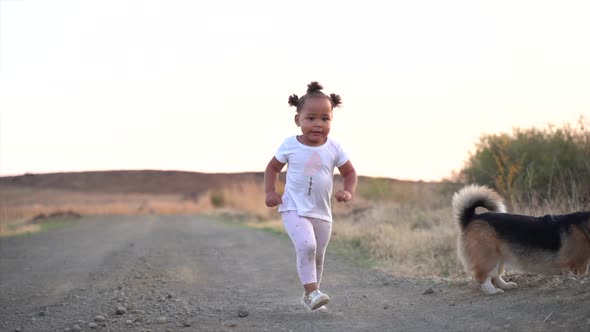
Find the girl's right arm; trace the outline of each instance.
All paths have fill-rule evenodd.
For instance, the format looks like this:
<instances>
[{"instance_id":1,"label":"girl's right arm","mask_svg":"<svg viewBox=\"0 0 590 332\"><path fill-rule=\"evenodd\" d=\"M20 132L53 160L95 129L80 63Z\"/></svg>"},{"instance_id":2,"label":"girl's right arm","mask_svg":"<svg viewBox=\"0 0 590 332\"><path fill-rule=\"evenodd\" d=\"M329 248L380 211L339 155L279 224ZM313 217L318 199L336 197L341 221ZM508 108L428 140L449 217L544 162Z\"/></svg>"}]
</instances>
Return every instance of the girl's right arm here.
<instances>
[{"instance_id":1,"label":"girl's right arm","mask_svg":"<svg viewBox=\"0 0 590 332\"><path fill-rule=\"evenodd\" d=\"M273 157L268 164L265 171L264 176L265 187L266 197L265 202L268 207L274 207L282 203L281 197L276 191L276 183L278 179L279 174L285 165L274 157Z\"/></svg>"}]
</instances>

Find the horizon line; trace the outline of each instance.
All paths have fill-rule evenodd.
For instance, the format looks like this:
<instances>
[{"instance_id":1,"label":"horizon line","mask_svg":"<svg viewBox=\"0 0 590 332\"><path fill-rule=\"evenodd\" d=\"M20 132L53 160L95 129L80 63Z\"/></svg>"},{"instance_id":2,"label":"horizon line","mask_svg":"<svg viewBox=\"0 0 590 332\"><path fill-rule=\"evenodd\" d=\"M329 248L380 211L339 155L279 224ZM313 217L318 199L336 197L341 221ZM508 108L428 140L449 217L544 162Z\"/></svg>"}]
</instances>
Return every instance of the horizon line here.
<instances>
[{"instance_id":1,"label":"horizon line","mask_svg":"<svg viewBox=\"0 0 590 332\"><path fill-rule=\"evenodd\" d=\"M115 169L93 170L67 171L32 172L27 172L14 174L0 174L0 179L3 178L18 177L40 175L63 174L97 173L122 172L166 172L189 173L212 175L226 175L249 174L264 174L264 171L247 171L225 172L207 172L190 170L172 169L149 169ZM403 182L414 182L437 183L448 181L453 182L458 182L456 181L452 181L448 178L444 178L437 180L409 179L403 179L385 176L376 176L357 174L358 177L380 179L388 179ZM334 175L340 175L337 171ZM280 173L286 173L286 170L285 170Z\"/></svg>"}]
</instances>

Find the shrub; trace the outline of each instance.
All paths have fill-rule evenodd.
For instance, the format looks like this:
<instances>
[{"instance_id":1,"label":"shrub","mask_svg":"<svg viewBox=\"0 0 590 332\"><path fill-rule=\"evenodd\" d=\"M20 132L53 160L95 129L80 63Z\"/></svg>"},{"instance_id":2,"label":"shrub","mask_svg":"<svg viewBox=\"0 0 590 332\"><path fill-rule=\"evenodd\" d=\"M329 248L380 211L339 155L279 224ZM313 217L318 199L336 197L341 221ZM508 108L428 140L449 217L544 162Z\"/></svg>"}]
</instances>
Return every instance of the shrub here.
<instances>
[{"instance_id":1,"label":"shrub","mask_svg":"<svg viewBox=\"0 0 590 332\"><path fill-rule=\"evenodd\" d=\"M225 197L223 193L219 191L214 191L216 192L212 192L210 196L211 204L216 208L220 208L225 206L226 202Z\"/></svg>"},{"instance_id":2,"label":"shrub","mask_svg":"<svg viewBox=\"0 0 590 332\"><path fill-rule=\"evenodd\" d=\"M562 128L549 125L545 128L514 129L512 134L503 134L483 135L476 146L476 151L470 157L464 168L460 171L460 176L463 181L489 185L498 191L512 203L524 202L528 204L545 204L546 202L560 200L565 202L573 209L588 208L590 200L590 122L582 116L576 125L565 124Z\"/></svg>"}]
</instances>

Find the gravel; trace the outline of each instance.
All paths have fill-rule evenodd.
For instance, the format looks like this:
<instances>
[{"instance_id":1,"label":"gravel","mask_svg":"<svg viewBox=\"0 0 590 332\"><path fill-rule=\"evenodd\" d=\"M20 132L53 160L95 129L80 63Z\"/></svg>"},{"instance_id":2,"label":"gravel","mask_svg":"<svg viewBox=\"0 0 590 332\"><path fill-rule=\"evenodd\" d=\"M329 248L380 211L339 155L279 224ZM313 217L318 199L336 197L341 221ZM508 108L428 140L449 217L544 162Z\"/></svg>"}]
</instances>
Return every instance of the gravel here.
<instances>
[{"instance_id":1,"label":"gravel","mask_svg":"<svg viewBox=\"0 0 590 332\"><path fill-rule=\"evenodd\" d=\"M102 315L98 315L93 319L97 322L104 322L106 321L106 317Z\"/></svg>"},{"instance_id":2,"label":"gravel","mask_svg":"<svg viewBox=\"0 0 590 332\"><path fill-rule=\"evenodd\" d=\"M425 291L424 290L423 295L427 295L434 294L434 291L431 287L429 288Z\"/></svg>"},{"instance_id":3,"label":"gravel","mask_svg":"<svg viewBox=\"0 0 590 332\"><path fill-rule=\"evenodd\" d=\"M238 317L243 318L249 316L250 314L249 310L244 306L240 306L238 310Z\"/></svg>"},{"instance_id":4,"label":"gravel","mask_svg":"<svg viewBox=\"0 0 590 332\"><path fill-rule=\"evenodd\" d=\"M308 313L299 303L301 289L294 266L293 248L287 237L231 226L192 216L106 217L82 220L73 227L17 238L0 238L0 270L2 274L0 313L1 331L127 331L132 332L159 331L225 330L264 331L287 330L322 331L358 330L368 331L411 330L455 331L460 330L503 330L508 323L511 330L553 331L557 326L564 331L589 329L587 309L590 304L587 279L555 283L552 278L525 278L513 276L520 288L494 297L484 296L477 286L464 280L457 281L399 278L352 265L329 249L321 289L332 297L327 311ZM553 312L548 321L542 320Z\"/></svg>"}]
</instances>

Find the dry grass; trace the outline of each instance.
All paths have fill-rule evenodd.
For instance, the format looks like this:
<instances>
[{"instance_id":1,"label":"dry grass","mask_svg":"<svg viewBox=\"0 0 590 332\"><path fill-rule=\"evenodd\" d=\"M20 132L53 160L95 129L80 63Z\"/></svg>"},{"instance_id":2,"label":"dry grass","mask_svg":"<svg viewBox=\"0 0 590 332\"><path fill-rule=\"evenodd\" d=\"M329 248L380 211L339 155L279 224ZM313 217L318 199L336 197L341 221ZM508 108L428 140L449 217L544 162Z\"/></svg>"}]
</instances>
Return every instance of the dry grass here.
<instances>
[{"instance_id":1,"label":"dry grass","mask_svg":"<svg viewBox=\"0 0 590 332\"><path fill-rule=\"evenodd\" d=\"M14 236L29 233L34 233L38 232L42 229L40 224L29 224L24 220L16 220L11 222L6 222L0 223L0 237L10 236Z\"/></svg>"},{"instance_id":2,"label":"dry grass","mask_svg":"<svg viewBox=\"0 0 590 332\"><path fill-rule=\"evenodd\" d=\"M197 199L192 199L179 195L163 194L159 195L149 194L126 194L84 193L69 190L43 189L3 185L0 189L0 236L5 236L40 231L39 226L28 224L31 219L41 214L49 215L58 211L72 211L84 215L119 215L164 214L195 214L207 212L212 209L209 196L205 194Z\"/></svg>"},{"instance_id":3,"label":"dry grass","mask_svg":"<svg viewBox=\"0 0 590 332\"><path fill-rule=\"evenodd\" d=\"M391 195L398 198L379 201L367 208L354 210L350 213L340 215L334 222L334 233L335 237L356 243L363 249L368 251L372 257L376 259L378 267L395 275L442 278L467 278L457 257L456 250L456 242L458 234L458 228L452 214L451 203L452 194L460 186L445 184L415 184L392 184ZM538 215L567 213L583 209L581 203L568 200L556 200L551 202L540 202L536 204L524 204L516 202L509 202L509 213Z\"/></svg>"},{"instance_id":4,"label":"dry grass","mask_svg":"<svg viewBox=\"0 0 590 332\"><path fill-rule=\"evenodd\" d=\"M57 211L73 211L83 214L113 214L117 215L161 213L159 214L167 214L199 213L211 207L208 197L202 197L197 200L190 200L178 195L123 194L83 193L65 190L45 189L37 189L3 186L1 190L0 221L6 221L31 218L42 213L48 214Z\"/></svg>"},{"instance_id":5,"label":"dry grass","mask_svg":"<svg viewBox=\"0 0 590 332\"><path fill-rule=\"evenodd\" d=\"M217 210L233 210L248 214L252 219L268 219L273 212L264 205L264 191L262 185L253 181L248 180L207 191L196 197L184 195L162 194L116 193L97 193L58 189L43 189L31 187L4 185L0 186L0 235L5 236L38 231L39 227L26 223L39 214L49 214L59 211L72 211L84 215L131 215L154 214L174 215L189 214L211 213Z\"/></svg>"},{"instance_id":6,"label":"dry grass","mask_svg":"<svg viewBox=\"0 0 590 332\"><path fill-rule=\"evenodd\" d=\"M462 269L456 257L456 247L457 227L452 219L450 207L446 208L435 208L413 207L393 202L379 204L363 212L341 217L334 222L334 237L357 243L375 259L378 267L396 275L423 277L455 277L462 274Z\"/></svg>"},{"instance_id":7,"label":"dry grass","mask_svg":"<svg viewBox=\"0 0 590 332\"><path fill-rule=\"evenodd\" d=\"M230 185L208 192L208 196L212 206L219 208L229 208L243 212L251 215L258 219L267 219L272 217L272 210L266 207L264 202L265 194L263 184L251 181L246 181L241 183L237 183Z\"/></svg>"},{"instance_id":8,"label":"dry grass","mask_svg":"<svg viewBox=\"0 0 590 332\"><path fill-rule=\"evenodd\" d=\"M370 197L378 196L376 200L364 200L365 207L353 209L350 213L336 214L334 226L334 238L357 243L360 249L367 251L376 262L377 267L395 275L422 277L437 277L448 278L463 275L463 270L456 256L457 227L452 218L450 203L451 194L458 186L444 183L402 182L392 182L385 179L373 179L365 188L360 187L358 192Z\"/></svg>"},{"instance_id":9,"label":"dry grass","mask_svg":"<svg viewBox=\"0 0 590 332\"><path fill-rule=\"evenodd\" d=\"M456 239L459 231L452 217L451 196L460 186L449 183L426 183L364 178L360 182L357 194L353 202L345 204L333 202L334 220L333 245L345 243L349 254L355 254L349 250L361 252L360 257L366 257L365 252L377 267L393 275L450 279L466 277L456 255ZM112 215L145 214L212 214L252 227L278 233L283 233L282 221L276 210L264 206L264 190L262 182L249 177L214 187L195 195L162 193L106 193L7 185L0 185L0 235L11 235L39 230L37 225L31 225L26 221L41 213L49 214L56 211L72 211L85 215L107 214ZM569 212L576 202L541 202L537 205L510 203L510 212L537 215ZM335 182L335 191L342 186L338 177Z\"/></svg>"},{"instance_id":10,"label":"dry grass","mask_svg":"<svg viewBox=\"0 0 590 332\"><path fill-rule=\"evenodd\" d=\"M396 275L428 277L456 277L464 273L456 257L456 244L457 228L451 217L449 190L445 184L438 184L414 182L400 182L387 179L373 179L360 184L358 194L352 203L344 204L333 202L334 222L333 237L334 243L350 243L351 247L368 254L378 267ZM238 220L250 227L276 232L284 233L282 222L275 209L269 209L264 206L264 191L260 184L251 183L221 191L225 208L220 212L225 219ZM251 217L244 218L244 212ZM339 187L337 180L335 188Z\"/></svg>"},{"instance_id":11,"label":"dry grass","mask_svg":"<svg viewBox=\"0 0 590 332\"><path fill-rule=\"evenodd\" d=\"M334 220L333 243L345 242L360 251L368 253L378 268L394 275L450 279L463 279L467 277L457 257L456 246L458 227L453 219L451 205L451 195L461 187L455 184L408 182L398 182L385 179L373 179L359 186L359 193L353 203L343 204L333 202ZM224 216L230 215L233 220L241 219L243 224L256 228L279 232L284 232L280 216L272 209L266 209L263 205L264 193L255 185L247 186L250 196L250 206L235 204L235 200L242 196L242 190L233 189L225 192L234 208L256 215L256 218L246 218L241 212L223 211ZM554 201L533 206L521 204L510 203L512 213L539 215L550 213L567 213L574 202Z\"/></svg>"}]
</instances>

